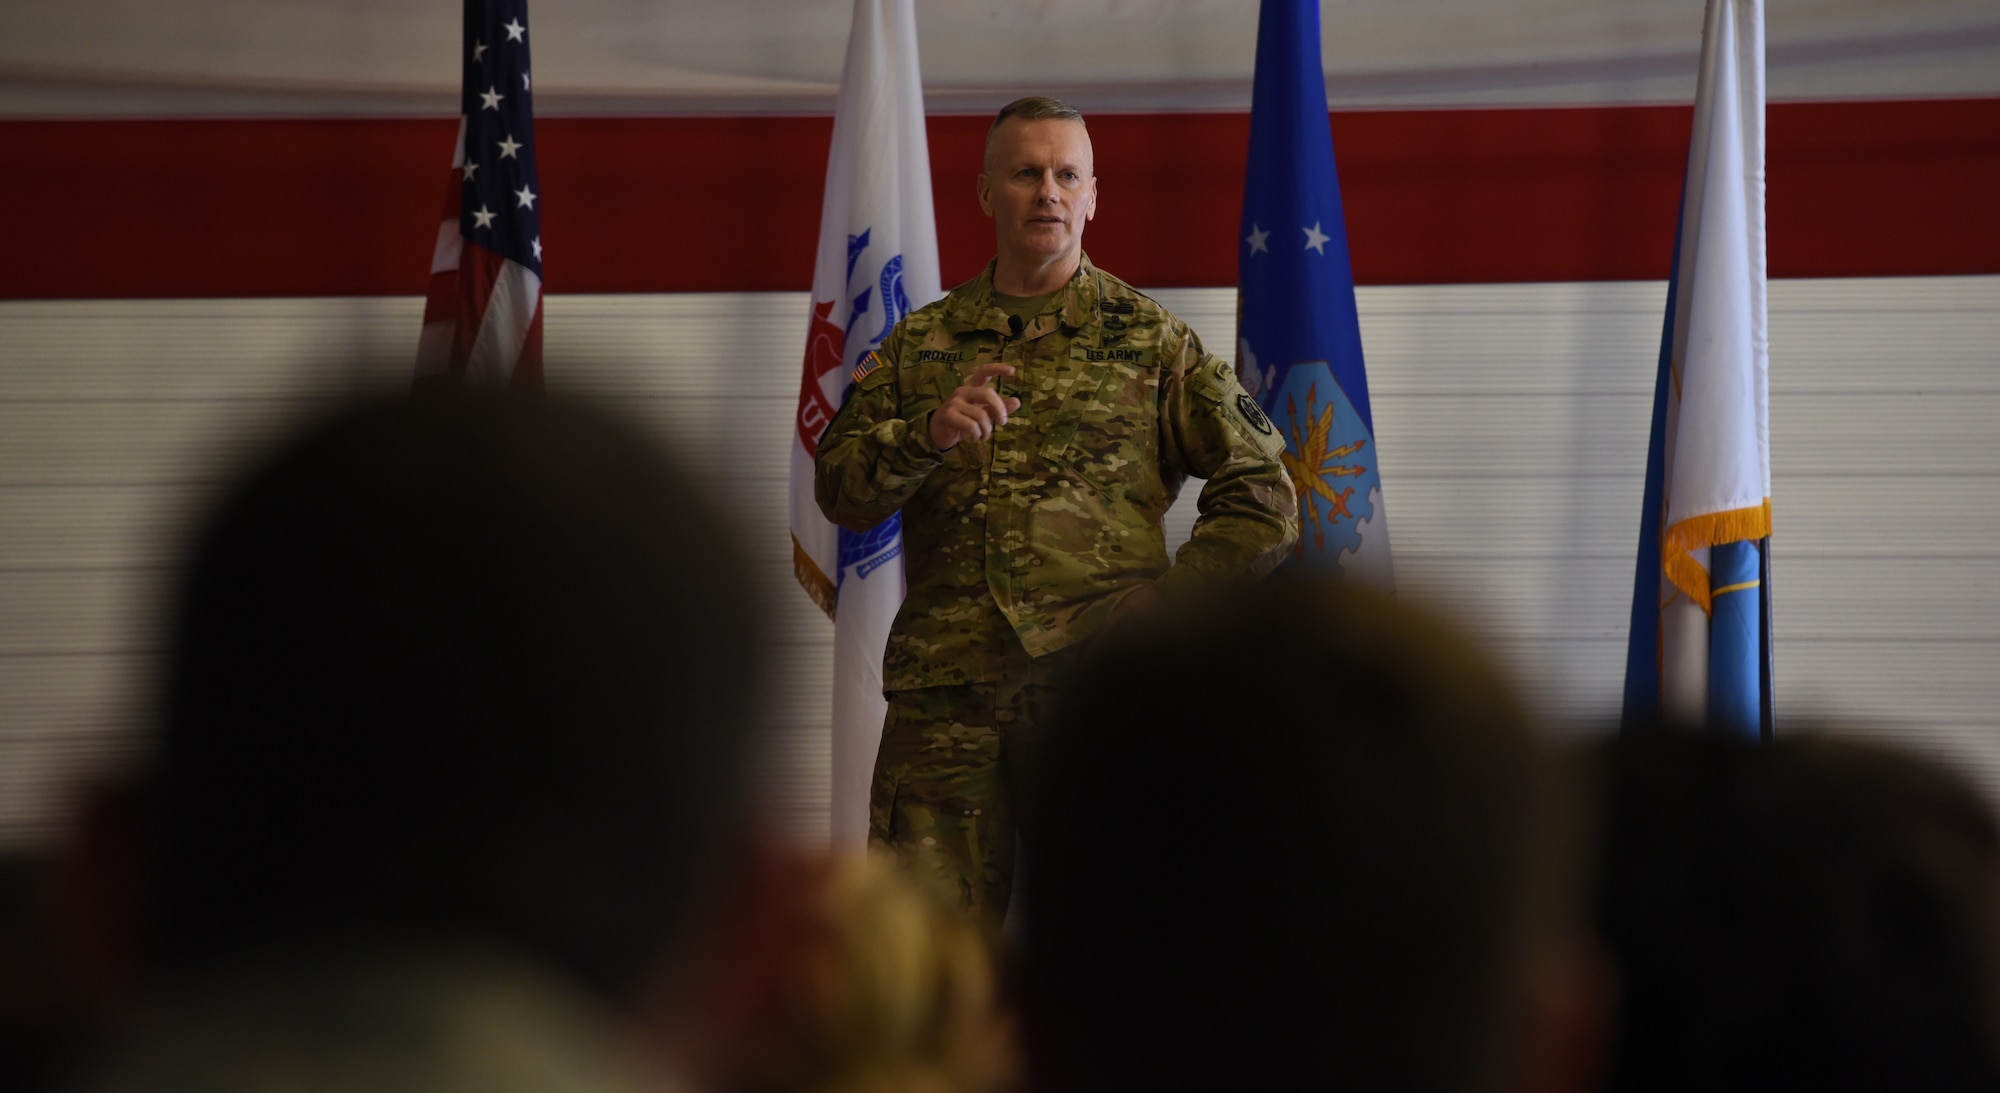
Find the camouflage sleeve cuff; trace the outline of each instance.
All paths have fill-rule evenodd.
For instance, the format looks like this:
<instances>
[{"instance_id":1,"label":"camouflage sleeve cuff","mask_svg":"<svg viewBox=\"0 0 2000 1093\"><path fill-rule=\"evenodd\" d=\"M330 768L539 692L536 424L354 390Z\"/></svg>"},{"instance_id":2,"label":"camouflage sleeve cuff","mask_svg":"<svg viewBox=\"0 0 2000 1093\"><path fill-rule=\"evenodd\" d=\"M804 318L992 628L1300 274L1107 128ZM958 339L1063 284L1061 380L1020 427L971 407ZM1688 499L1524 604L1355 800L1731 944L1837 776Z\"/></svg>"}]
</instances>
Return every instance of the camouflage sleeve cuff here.
<instances>
[{"instance_id":1,"label":"camouflage sleeve cuff","mask_svg":"<svg viewBox=\"0 0 2000 1093\"><path fill-rule=\"evenodd\" d=\"M929 426L934 410L924 410L905 421L906 431L902 446L903 454L913 467L930 468L944 459L945 454L932 440Z\"/></svg>"},{"instance_id":2,"label":"camouflage sleeve cuff","mask_svg":"<svg viewBox=\"0 0 2000 1093\"><path fill-rule=\"evenodd\" d=\"M1218 583L1217 578L1201 571L1196 566L1180 560L1170 567L1167 572L1155 582L1155 589L1165 600L1176 601L1200 594L1202 590L1212 587Z\"/></svg>"}]
</instances>

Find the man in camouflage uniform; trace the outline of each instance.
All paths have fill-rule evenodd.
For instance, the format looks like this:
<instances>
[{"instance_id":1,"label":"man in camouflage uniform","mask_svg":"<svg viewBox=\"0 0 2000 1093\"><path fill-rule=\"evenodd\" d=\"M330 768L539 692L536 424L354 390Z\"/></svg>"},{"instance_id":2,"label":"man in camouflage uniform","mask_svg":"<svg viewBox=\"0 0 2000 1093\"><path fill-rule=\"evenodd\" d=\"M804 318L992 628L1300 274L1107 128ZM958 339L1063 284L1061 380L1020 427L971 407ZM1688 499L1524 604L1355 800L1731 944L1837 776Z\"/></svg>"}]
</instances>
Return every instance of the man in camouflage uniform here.
<instances>
[{"instance_id":1,"label":"man in camouflage uniform","mask_svg":"<svg viewBox=\"0 0 2000 1093\"><path fill-rule=\"evenodd\" d=\"M1222 360L1206 353L1190 329L1159 304L1091 264L1081 249L1082 229L1097 207L1090 140L1079 112L1056 100L1030 97L1004 107L991 127L978 192L982 209L996 221L997 257L979 277L904 319L856 369L857 386L818 444L815 493L823 513L840 526L863 531L902 511L907 593L888 639L883 669L889 707L870 802L870 838L951 887L966 908L1000 918L1011 892L1016 829L1002 791L1005 771L1022 763L1066 651L1157 598L1263 575L1279 562L1298 534L1296 495L1279 459L1284 441ZM1161 521L1188 476L1206 479L1192 538L1169 560Z\"/></svg>"}]
</instances>

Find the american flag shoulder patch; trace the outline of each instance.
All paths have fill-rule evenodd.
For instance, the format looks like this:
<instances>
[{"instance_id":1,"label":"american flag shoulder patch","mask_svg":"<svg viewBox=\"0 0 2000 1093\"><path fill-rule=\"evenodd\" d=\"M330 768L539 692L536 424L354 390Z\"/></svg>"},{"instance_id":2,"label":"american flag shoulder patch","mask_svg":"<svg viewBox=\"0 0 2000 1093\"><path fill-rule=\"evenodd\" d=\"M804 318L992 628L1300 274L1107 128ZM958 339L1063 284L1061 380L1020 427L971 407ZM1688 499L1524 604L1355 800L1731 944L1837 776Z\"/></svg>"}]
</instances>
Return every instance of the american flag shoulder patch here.
<instances>
[{"instance_id":1,"label":"american flag shoulder patch","mask_svg":"<svg viewBox=\"0 0 2000 1093\"><path fill-rule=\"evenodd\" d=\"M879 366L880 361L876 352L872 350L864 354L857 363L851 377L853 382L858 383Z\"/></svg>"}]
</instances>

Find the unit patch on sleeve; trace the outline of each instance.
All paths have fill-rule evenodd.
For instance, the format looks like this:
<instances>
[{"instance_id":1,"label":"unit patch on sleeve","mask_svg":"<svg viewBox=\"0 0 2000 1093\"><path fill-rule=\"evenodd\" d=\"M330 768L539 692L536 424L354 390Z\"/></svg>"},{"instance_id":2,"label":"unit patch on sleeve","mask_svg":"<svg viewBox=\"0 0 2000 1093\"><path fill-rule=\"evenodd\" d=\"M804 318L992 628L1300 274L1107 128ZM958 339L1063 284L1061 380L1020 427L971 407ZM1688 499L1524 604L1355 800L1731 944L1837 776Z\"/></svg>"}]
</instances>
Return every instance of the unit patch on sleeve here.
<instances>
[{"instance_id":1,"label":"unit patch on sleeve","mask_svg":"<svg viewBox=\"0 0 2000 1093\"><path fill-rule=\"evenodd\" d=\"M1236 396L1236 406L1240 414L1249 425L1259 433L1266 436L1274 435L1274 427L1255 401L1246 392L1239 392Z\"/></svg>"}]
</instances>

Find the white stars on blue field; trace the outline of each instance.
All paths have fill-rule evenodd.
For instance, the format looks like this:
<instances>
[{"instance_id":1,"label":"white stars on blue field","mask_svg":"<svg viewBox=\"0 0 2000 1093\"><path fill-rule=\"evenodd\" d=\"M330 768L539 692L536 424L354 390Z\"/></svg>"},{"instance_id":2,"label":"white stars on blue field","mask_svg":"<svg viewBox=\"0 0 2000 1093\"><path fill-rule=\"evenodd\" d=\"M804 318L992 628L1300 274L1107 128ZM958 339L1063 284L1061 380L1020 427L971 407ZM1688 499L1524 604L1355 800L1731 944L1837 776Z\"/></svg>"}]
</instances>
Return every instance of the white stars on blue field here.
<instances>
[{"instance_id":1,"label":"white stars on blue field","mask_svg":"<svg viewBox=\"0 0 2000 1093\"><path fill-rule=\"evenodd\" d=\"M1333 238L1322 231L1323 221L1316 221L1312 226L1299 228L1306 235L1302 249L1314 251L1324 257L1326 244ZM1269 240L1272 233L1253 221L1250 233L1243 238L1249 249L1249 254L1270 254Z\"/></svg>"},{"instance_id":2,"label":"white stars on blue field","mask_svg":"<svg viewBox=\"0 0 2000 1093\"><path fill-rule=\"evenodd\" d=\"M460 231L479 245L540 274L539 183L535 157L525 0L485 0L468 13L462 105L465 128Z\"/></svg>"}]
</instances>

